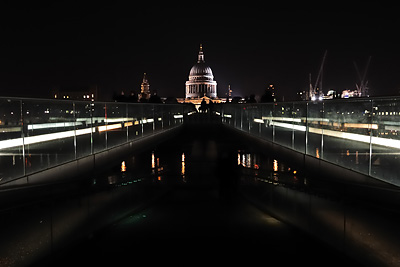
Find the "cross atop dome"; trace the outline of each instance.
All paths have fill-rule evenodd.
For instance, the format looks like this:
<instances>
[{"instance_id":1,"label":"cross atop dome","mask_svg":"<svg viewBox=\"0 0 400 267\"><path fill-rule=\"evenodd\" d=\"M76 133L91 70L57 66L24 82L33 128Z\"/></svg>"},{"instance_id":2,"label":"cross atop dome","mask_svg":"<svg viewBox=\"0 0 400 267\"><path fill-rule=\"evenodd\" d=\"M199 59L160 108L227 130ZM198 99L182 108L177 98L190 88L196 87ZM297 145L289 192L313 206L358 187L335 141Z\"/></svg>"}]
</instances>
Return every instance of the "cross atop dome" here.
<instances>
[{"instance_id":1,"label":"cross atop dome","mask_svg":"<svg viewBox=\"0 0 400 267\"><path fill-rule=\"evenodd\" d=\"M197 63L202 63L206 62L204 60L204 56L202 48L202 44L200 44L200 48L198 56L198 60Z\"/></svg>"}]
</instances>

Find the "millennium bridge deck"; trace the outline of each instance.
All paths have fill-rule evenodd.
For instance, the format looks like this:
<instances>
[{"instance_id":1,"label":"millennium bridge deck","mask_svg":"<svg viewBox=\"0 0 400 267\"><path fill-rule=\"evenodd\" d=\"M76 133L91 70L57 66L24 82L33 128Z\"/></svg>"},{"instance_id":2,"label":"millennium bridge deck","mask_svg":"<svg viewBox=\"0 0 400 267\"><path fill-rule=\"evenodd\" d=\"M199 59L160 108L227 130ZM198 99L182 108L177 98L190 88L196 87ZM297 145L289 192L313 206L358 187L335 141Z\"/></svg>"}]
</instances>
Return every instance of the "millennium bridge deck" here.
<instances>
[{"instance_id":1,"label":"millennium bridge deck","mask_svg":"<svg viewBox=\"0 0 400 267\"><path fill-rule=\"evenodd\" d=\"M390 102L381 99L355 102L362 115L358 117L348 112L342 103L292 103L245 105L221 105L204 114L194 113L192 109L178 105L136 105L113 103L95 104L64 102L52 110L47 108L52 101L5 99L2 112L21 112L20 119L2 124L0 197L1 223L0 264L5 266L36 265L69 265L78 261L89 264L111 263L115 264L142 259L150 262L167 263L183 259L206 263L213 261L227 263L239 260L321 264L335 266L344 262L356 265L396 265L399 260L399 198L397 173L386 168L397 162L396 120L375 120L371 111L396 114L392 111L381 111ZM34 108L56 113L69 111L70 117L63 122L53 116L41 118L32 115Z\"/></svg>"}]
</instances>

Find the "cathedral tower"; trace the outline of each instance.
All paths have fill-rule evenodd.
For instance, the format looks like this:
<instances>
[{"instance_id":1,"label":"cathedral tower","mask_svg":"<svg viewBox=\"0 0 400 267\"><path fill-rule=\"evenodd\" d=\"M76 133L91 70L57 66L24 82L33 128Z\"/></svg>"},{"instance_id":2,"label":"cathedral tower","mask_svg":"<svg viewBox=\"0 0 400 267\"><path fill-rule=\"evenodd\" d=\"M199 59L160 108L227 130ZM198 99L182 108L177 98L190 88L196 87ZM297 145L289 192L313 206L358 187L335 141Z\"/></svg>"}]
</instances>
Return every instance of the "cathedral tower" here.
<instances>
[{"instance_id":1,"label":"cathedral tower","mask_svg":"<svg viewBox=\"0 0 400 267\"><path fill-rule=\"evenodd\" d=\"M217 83L214 78L211 68L205 64L204 55L202 45L200 45L200 50L199 50L197 63L191 68L189 75L189 79L186 83L186 90L185 95L186 99L196 98L200 98L204 96L211 98L217 98Z\"/></svg>"}]
</instances>

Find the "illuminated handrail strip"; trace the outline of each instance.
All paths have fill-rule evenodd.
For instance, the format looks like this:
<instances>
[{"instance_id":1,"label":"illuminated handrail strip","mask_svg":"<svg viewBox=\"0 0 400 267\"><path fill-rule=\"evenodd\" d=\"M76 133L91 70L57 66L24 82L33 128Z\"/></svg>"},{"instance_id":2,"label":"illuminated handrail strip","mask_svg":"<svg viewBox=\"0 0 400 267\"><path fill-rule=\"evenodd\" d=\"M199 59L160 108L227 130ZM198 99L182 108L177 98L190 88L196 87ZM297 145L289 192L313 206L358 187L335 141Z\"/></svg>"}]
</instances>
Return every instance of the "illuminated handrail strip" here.
<instances>
[{"instance_id":1,"label":"illuminated handrail strip","mask_svg":"<svg viewBox=\"0 0 400 267\"><path fill-rule=\"evenodd\" d=\"M122 128L122 127L121 123L117 123L119 124L115 124L100 126L98 126L98 131L101 132L112 130L118 129Z\"/></svg>"},{"instance_id":2,"label":"illuminated handrail strip","mask_svg":"<svg viewBox=\"0 0 400 267\"><path fill-rule=\"evenodd\" d=\"M34 130L43 129L54 128L69 127L73 127L78 125L82 125L82 122L59 122L55 123L49 123L33 124L29 124L27 127L28 130Z\"/></svg>"},{"instance_id":3,"label":"illuminated handrail strip","mask_svg":"<svg viewBox=\"0 0 400 267\"><path fill-rule=\"evenodd\" d=\"M65 138L87 134L96 132L96 127L98 132L102 132L120 129L124 126L125 127L129 127L138 124L135 122L139 122L141 124L150 123L154 122L154 118L148 118L139 121L131 122L124 120L123 122L115 124L111 124L94 127L82 129L65 131L54 133L31 136L23 138L19 138L4 140L0 141L0 149L4 149L21 146L25 144L26 145L34 144L44 142ZM46 125L42 125L45 129L50 123ZM62 127L60 123L57 127ZM37 129L43 129L41 128L34 128Z\"/></svg>"},{"instance_id":4,"label":"illuminated handrail strip","mask_svg":"<svg viewBox=\"0 0 400 267\"><path fill-rule=\"evenodd\" d=\"M39 143L65 138L87 134L89 134L96 131L96 127L90 127L92 128L88 128L76 130L72 130L61 132L32 136L21 138L12 139L4 140L0 141L0 149L4 149L21 146L24 145L29 145Z\"/></svg>"},{"instance_id":5,"label":"illuminated handrail strip","mask_svg":"<svg viewBox=\"0 0 400 267\"><path fill-rule=\"evenodd\" d=\"M375 145L383 146L393 148L400 149L400 140L392 139L385 138L372 136L353 133L337 131L333 130L317 128L313 127L309 127L308 130L311 133L327 136L335 137L353 141L356 141L369 144L370 142ZM275 122L271 122L271 125L284 128L291 129L304 132L306 131L306 126L298 125L287 123Z\"/></svg>"},{"instance_id":6,"label":"illuminated handrail strip","mask_svg":"<svg viewBox=\"0 0 400 267\"><path fill-rule=\"evenodd\" d=\"M350 123L348 122L344 123L340 123L330 120L326 118L310 118L302 117L298 118L282 117L266 116L262 116L262 120L277 121L291 122L304 123L317 124L331 126L337 127L352 128L373 129L375 130L378 129L378 124L374 123L371 124L367 123ZM254 121L261 123L260 119L256 119L259 121Z\"/></svg>"}]
</instances>

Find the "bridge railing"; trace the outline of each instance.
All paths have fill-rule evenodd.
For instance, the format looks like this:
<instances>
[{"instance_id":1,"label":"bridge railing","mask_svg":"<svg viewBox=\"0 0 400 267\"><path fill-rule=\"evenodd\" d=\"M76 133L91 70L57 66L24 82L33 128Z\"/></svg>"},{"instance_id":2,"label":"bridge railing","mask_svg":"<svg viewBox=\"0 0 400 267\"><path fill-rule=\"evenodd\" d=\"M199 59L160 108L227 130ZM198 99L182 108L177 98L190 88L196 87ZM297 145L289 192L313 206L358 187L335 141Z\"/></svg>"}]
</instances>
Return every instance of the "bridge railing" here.
<instances>
[{"instance_id":1,"label":"bridge railing","mask_svg":"<svg viewBox=\"0 0 400 267\"><path fill-rule=\"evenodd\" d=\"M136 139L173 128L183 124L184 106L180 105L156 104L112 103L100 102L28 99L12 98L0 98L0 183L2 183L58 165L96 153L100 152Z\"/></svg>"},{"instance_id":2,"label":"bridge railing","mask_svg":"<svg viewBox=\"0 0 400 267\"><path fill-rule=\"evenodd\" d=\"M367 98L365 99L353 99L301 102L291 102L237 105L229 104L223 106L221 113L223 123L254 135L297 151L356 171L393 184L400 185L400 98Z\"/></svg>"}]
</instances>

